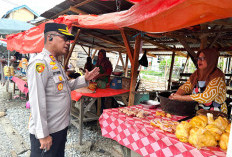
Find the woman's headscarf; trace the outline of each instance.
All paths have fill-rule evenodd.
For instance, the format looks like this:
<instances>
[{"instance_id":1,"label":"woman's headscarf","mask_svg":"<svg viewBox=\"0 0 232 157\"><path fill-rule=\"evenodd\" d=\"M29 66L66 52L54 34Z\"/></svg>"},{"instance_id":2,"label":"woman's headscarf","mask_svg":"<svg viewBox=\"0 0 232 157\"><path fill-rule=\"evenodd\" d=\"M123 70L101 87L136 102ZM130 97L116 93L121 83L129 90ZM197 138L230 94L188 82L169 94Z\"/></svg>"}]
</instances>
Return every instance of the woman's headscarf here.
<instances>
[{"instance_id":1,"label":"woman's headscarf","mask_svg":"<svg viewBox=\"0 0 232 157\"><path fill-rule=\"evenodd\" d=\"M219 53L216 49L208 48L206 49L204 49L198 52L197 57L201 54L199 53L204 53L207 64L207 66L206 68L202 70L198 68L190 77L190 81L192 85L193 89L194 88L198 81L206 81L205 85L207 86L208 83L213 79L217 77L221 77L225 79L225 76L222 71L218 68L217 67L219 55Z\"/></svg>"},{"instance_id":2,"label":"woman's headscarf","mask_svg":"<svg viewBox=\"0 0 232 157\"><path fill-rule=\"evenodd\" d=\"M106 56L106 51L104 49L100 49L102 50L99 50L98 56L99 56L100 52L103 56L103 57L100 61L98 57L96 65L97 66L101 66L105 73L107 70L107 69L111 68L112 70L112 65L108 58Z\"/></svg>"}]
</instances>

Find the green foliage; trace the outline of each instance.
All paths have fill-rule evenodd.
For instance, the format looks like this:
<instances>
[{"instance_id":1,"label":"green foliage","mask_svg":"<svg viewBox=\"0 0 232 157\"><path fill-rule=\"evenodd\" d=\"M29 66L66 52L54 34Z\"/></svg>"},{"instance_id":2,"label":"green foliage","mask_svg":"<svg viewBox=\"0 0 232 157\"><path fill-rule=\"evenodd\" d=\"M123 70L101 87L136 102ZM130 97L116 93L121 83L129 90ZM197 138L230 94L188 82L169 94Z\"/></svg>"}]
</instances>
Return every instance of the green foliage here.
<instances>
[{"instance_id":1,"label":"green foliage","mask_svg":"<svg viewBox=\"0 0 232 157\"><path fill-rule=\"evenodd\" d=\"M162 76L163 73L162 72L158 72L151 70L147 71L140 71L141 74L149 75L158 76Z\"/></svg>"}]
</instances>

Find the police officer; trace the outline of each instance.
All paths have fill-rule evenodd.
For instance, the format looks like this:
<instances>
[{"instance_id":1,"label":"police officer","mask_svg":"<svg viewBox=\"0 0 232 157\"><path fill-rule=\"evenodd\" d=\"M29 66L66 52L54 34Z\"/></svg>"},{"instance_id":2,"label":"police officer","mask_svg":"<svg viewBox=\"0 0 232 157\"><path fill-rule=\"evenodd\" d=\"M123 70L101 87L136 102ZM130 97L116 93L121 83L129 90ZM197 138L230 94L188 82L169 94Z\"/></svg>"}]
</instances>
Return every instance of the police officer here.
<instances>
[{"instance_id":1,"label":"police officer","mask_svg":"<svg viewBox=\"0 0 232 157\"><path fill-rule=\"evenodd\" d=\"M70 121L70 115L71 97L70 93L72 90L86 86L88 86L88 81L92 79L99 74L99 68L94 68L91 72L87 71L86 72L85 76L81 76L74 80L68 80L63 68L61 64L57 61L57 57L65 54L68 52L70 43L69 41L74 39L74 36L68 32L67 26L63 24L53 23L45 23L44 38L44 48L41 53L37 55L29 61L27 76L29 92L29 99L31 110L31 115L29 124L29 128L31 144L31 157L49 156L50 157L64 157L64 152L68 126Z\"/></svg>"}]
</instances>

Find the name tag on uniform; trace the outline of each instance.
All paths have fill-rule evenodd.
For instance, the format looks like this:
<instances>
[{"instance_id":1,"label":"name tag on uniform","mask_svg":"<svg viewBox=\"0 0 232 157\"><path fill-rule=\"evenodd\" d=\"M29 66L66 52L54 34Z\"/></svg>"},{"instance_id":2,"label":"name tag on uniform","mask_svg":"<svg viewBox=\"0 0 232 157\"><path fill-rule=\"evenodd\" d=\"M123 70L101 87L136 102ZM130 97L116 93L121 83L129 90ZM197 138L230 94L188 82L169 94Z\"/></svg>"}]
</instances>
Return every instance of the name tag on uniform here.
<instances>
[{"instance_id":1,"label":"name tag on uniform","mask_svg":"<svg viewBox=\"0 0 232 157\"><path fill-rule=\"evenodd\" d=\"M53 72L53 75L57 75L62 73L59 71L55 71L57 72Z\"/></svg>"}]
</instances>

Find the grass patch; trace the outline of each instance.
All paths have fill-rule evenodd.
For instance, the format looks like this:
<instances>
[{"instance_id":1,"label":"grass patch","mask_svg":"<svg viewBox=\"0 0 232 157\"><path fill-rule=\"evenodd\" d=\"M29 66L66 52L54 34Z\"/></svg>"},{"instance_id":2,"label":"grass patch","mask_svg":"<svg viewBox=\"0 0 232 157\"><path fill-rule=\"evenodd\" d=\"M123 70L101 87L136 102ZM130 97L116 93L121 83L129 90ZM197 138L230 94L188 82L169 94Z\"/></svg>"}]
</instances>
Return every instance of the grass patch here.
<instances>
[{"instance_id":1,"label":"grass patch","mask_svg":"<svg viewBox=\"0 0 232 157\"><path fill-rule=\"evenodd\" d=\"M150 71L140 71L141 74L147 75L160 76L160 77L164 74L162 72Z\"/></svg>"}]
</instances>

